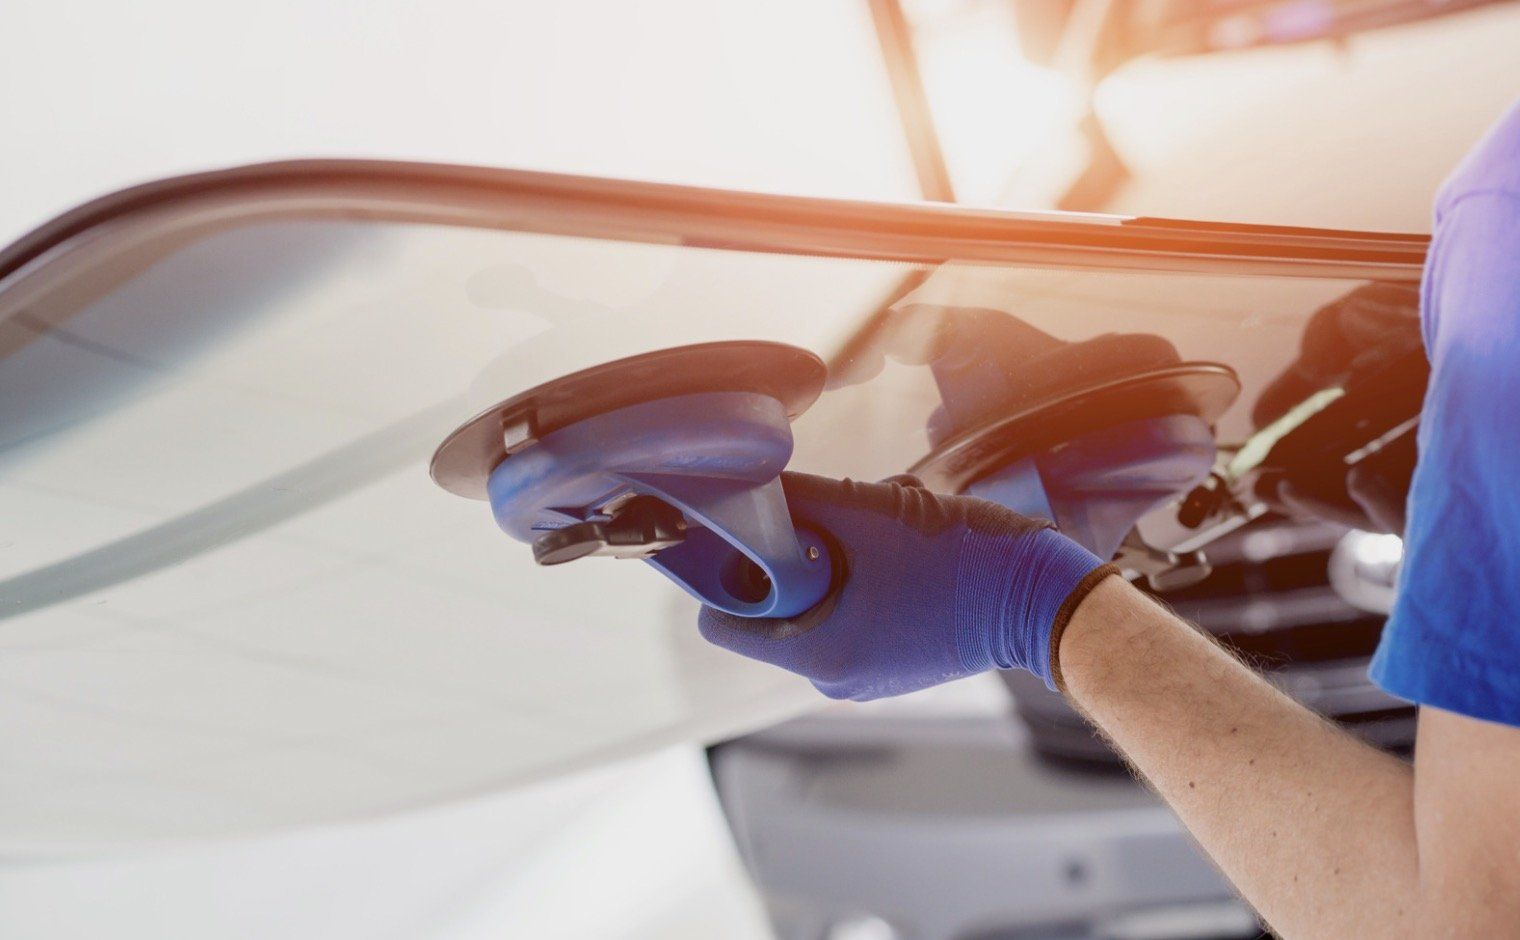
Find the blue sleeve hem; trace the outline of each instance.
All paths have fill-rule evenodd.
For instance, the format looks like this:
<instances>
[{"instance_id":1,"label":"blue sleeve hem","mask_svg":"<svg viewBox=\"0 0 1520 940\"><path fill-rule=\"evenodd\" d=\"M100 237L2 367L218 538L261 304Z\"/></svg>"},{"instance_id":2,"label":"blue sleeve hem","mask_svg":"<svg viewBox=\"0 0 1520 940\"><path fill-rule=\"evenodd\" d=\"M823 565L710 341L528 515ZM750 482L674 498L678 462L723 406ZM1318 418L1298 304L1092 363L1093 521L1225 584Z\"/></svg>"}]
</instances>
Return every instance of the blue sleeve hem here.
<instances>
[{"instance_id":1,"label":"blue sleeve hem","mask_svg":"<svg viewBox=\"0 0 1520 940\"><path fill-rule=\"evenodd\" d=\"M1520 727L1520 684L1513 675L1496 676L1491 664L1487 668L1467 661L1468 657L1448 645L1399 636L1396 643L1386 632L1370 665L1369 676L1375 684L1393 696L1416 704L1430 706L1491 722Z\"/></svg>"}]
</instances>

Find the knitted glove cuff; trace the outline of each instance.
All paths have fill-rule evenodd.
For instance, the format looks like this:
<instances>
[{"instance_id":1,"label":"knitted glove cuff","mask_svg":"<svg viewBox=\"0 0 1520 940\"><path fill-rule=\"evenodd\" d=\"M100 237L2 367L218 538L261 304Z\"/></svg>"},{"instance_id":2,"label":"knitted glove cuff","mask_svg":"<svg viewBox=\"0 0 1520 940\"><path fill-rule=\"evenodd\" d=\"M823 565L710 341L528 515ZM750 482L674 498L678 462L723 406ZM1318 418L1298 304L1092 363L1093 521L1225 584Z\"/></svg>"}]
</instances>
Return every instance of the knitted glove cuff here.
<instances>
[{"instance_id":1,"label":"knitted glove cuff","mask_svg":"<svg viewBox=\"0 0 1520 940\"><path fill-rule=\"evenodd\" d=\"M1048 669L1047 686L1064 694L1066 688L1059 661L1060 643L1070 619L1081 603L1094 588L1111 575L1121 575L1120 569L1112 564L1104 564L1090 572L1081 579L1059 608L1048 638Z\"/></svg>"},{"instance_id":2,"label":"knitted glove cuff","mask_svg":"<svg viewBox=\"0 0 1520 940\"><path fill-rule=\"evenodd\" d=\"M1096 555L1052 529L1043 528L1008 534L968 533L962 552L956 586L956 642L962 660L969 673L992 668L1023 668L1035 674L1054 690L1052 633L1058 624L1063 628L1077 602L1067 603L1079 588L1083 596L1100 577L1089 583L1086 579L1105 566Z\"/></svg>"}]
</instances>

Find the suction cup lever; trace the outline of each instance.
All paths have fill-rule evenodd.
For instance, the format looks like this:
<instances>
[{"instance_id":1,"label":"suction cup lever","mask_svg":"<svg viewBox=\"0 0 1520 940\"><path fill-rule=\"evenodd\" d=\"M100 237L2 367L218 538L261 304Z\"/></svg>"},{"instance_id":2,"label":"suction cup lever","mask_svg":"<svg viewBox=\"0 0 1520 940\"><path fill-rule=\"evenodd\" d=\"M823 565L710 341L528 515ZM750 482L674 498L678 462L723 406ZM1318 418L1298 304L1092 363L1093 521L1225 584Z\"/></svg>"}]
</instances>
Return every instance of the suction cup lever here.
<instances>
[{"instance_id":1,"label":"suction cup lever","mask_svg":"<svg viewBox=\"0 0 1520 940\"><path fill-rule=\"evenodd\" d=\"M587 521L544 533L531 543L535 560L539 565L555 565L594 555L622 558L648 558L683 541L685 537L686 524L681 512L656 498L648 496L635 496L621 505L607 521Z\"/></svg>"},{"instance_id":2,"label":"suction cup lever","mask_svg":"<svg viewBox=\"0 0 1520 940\"><path fill-rule=\"evenodd\" d=\"M1133 571L1145 577L1152 591L1163 592L1189 587L1208 577L1214 570L1201 551L1174 552L1157 548L1145 542L1137 530L1132 529L1124 538L1113 560L1119 567Z\"/></svg>"}]
</instances>

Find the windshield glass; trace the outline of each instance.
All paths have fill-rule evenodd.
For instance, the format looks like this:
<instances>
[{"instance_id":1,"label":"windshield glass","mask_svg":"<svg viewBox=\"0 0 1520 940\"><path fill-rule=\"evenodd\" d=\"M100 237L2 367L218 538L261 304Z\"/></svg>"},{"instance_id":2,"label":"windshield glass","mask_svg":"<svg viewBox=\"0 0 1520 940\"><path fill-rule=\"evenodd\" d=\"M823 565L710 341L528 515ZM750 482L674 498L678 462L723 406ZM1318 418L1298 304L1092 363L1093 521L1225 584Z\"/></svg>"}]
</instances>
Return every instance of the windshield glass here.
<instances>
[{"instance_id":1,"label":"windshield glass","mask_svg":"<svg viewBox=\"0 0 1520 940\"><path fill-rule=\"evenodd\" d=\"M1223 443L1249 434L1254 398L1292 360L1309 316L1362 281L954 263L937 266L418 224L317 220L253 223L187 242L99 283L63 285L0 322L0 616L6 692L0 731L0 844L53 845L61 841L245 829L378 812L551 775L672 740L715 740L819 702L801 680L706 647L693 629L695 602L642 565L595 559L548 570L494 525L486 504L449 495L428 479L427 458L449 430L491 403L568 372L648 350L725 339L768 339L801 346L831 360L830 388L796 424L793 469L871 479L902 471L925 455L939 392L913 340L915 326L952 309L988 309L1066 341L1113 333L1162 335L1184 359L1221 363L1239 374L1245 391L1218 424Z\"/></svg>"}]
</instances>

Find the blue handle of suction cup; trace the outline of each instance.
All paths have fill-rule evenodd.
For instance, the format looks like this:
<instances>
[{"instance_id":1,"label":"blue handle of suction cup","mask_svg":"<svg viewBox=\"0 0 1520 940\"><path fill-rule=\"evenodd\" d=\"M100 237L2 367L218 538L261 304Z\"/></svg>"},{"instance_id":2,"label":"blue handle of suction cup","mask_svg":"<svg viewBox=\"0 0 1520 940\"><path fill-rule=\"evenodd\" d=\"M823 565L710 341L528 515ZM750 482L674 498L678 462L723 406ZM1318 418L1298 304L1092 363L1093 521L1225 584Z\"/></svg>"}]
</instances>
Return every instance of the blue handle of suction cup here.
<instances>
[{"instance_id":1,"label":"blue handle of suction cup","mask_svg":"<svg viewBox=\"0 0 1520 940\"><path fill-rule=\"evenodd\" d=\"M597 415L548 434L499 464L488 479L488 496L500 528L527 543L546 531L596 517L629 495L651 495L680 510L688 524L684 540L644 560L707 605L744 617L791 617L813 607L827 595L833 578L830 552L823 534L793 524L779 478L792 453L792 437L784 406L769 396L746 392L712 392L660 399Z\"/></svg>"},{"instance_id":2,"label":"blue handle of suction cup","mask_svg":"<svg viewBox=\"0 0 1520 940\"><path fill-rule=\"evenodd\" d=\"M1051 503L1059 511L1057 521L1064 533L1106 559L1113 557L1123 539L1140 518L1201 482L1213 467L1217 453L1214 435L1207 421L1192 415L1180 414L1132 421L1087 434L1036 459Z\"/></svg>"},{"instance_id":3,"label":"blue handle of suction cup","mask_svg":"<svg viewBox=\"0 0 1520 940\"><path fill-rule=\"evenodd\" d=\"M1143 515L1204 479L1213 465L1216 450L1212 431L1204 420L1187 414L1132 421L1090 434L1035 457L1017 460L969 485L967 492L999 503L1023 514L1055 522L1063 533L1106 560L1113 557L1126 534Z\"/></svg>"},{"instance_id":4,"label":"blue handle of suction cup","mask_svg":"<svg viewBox=\"0 0 1520 940\"><path fill-rule=\"evenodd\" d=\"M1024 515L1053 522L1057 520L1035 460L1028 458L1015 461L975 481L965 489L968 494L990 500Z\"/></svg>"}]
</instances>

